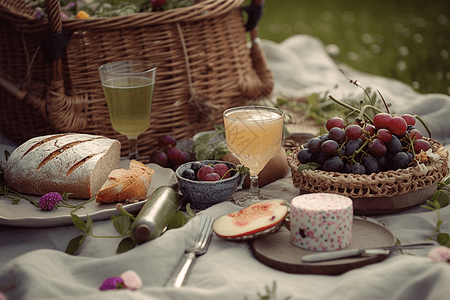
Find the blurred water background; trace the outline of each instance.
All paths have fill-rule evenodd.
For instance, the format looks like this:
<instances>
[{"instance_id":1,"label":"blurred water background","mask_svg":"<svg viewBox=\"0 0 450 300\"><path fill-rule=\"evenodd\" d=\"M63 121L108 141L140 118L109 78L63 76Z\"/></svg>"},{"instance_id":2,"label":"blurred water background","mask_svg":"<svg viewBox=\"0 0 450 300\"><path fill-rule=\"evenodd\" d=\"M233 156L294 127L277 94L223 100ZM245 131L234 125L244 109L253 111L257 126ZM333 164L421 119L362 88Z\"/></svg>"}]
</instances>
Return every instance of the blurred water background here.
<instances>
[{"instance_id":1,"label":"blurred water background","mask_svg":"<svg viewBox=\"0 0 450 300\"><path fill-rule=\"evenodd\" d=\"M259 36L264 39L280 42L295 34L307 34L321 39L324 44L337 62L346 64L360 71L397 79L410 85L420 93L439 93L450 94L450 1L433 1L415 0L409 1L389 0L366 1L346 0L316 0L312 1L296 0L265 0L264 12L259 24Z\"/></svg>"}]
</instances>

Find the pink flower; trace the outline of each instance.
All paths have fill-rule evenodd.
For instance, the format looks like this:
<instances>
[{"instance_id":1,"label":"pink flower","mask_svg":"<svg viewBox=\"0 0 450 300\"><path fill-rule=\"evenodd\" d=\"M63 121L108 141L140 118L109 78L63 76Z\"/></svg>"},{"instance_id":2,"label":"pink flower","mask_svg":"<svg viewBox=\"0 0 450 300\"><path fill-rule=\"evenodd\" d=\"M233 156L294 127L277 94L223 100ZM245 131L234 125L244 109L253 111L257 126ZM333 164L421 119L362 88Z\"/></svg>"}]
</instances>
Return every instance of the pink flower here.
<instances>
[{"instance_id":1,"label":"pink flower","mask_svg":"<svg viewBox=\"0 0 450 300\"><path fill-rule=\"evenodd\" d=\"M68 5L69 8L71 8L75 7L76 3L75 5L75 2L70 2Z\"/></svg>"},{"instance_id":2,"label":"pink flower","mask_svg":"<svg viewBox=\"0 0 450 300\"><path fill-rule=\"evenodd\" d=\"M131 270L130 270L121 274L120 277L121 279L122 277L125 288L132 290L136 290L141 288L142 286L142 281L138 274L135 272Z\"/></svg>"},{"instance_id":3,"label":"pink flower","mask_svg":"<svg viewBox=\"0 0 450 300\"><path fill-rule=\"evenodd\" d=\"M433 248L428 254L428 258L429 256L433 261L438 262L450 262L450 248L443 246Z\"/></svg>"},{"instance_id":4,"label":"pink flower","mask_svg":"<svg viewBox=\"0 0 450 300\"><path fill-rule=\"evenodd\" d=\"M51 192L42 196L39 202L39 206L42 210L46 210L50 211L51 210L62 200L62 196L59 193L55 192Z\"/></svg>"},{"instance_id":5,"label":"pink flower","mask_svg":"<svg viewBox=\"0 0 450 300\"><path fill-rule=\"evenodd\" d=\"M61 19L64 19L62 20L67 19L68 19L68 16L64 13L61 12L60 16L61 14Z\"/></svg>"}]
</instances>

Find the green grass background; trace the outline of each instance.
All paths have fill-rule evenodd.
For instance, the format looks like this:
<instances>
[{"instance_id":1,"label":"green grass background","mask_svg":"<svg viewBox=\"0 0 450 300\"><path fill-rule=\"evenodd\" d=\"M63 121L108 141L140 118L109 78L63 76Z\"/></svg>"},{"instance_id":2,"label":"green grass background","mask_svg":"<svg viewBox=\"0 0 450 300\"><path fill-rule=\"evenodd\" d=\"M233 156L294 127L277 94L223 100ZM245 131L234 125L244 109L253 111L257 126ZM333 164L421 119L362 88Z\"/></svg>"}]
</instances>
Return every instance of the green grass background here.
<instances>
[{"instance_id":1,"label":"green grass background","mask_svg":"<svg viewBox=\"0 0 450 300\"><path fill-rule=\"evenodd\" d=\"M259 38L280 42L295 34L305 34L317 37L326 45L336 45L340 50L335 60L361 71L397 79L407 83L421 93L439 93L450 94L450 24L449 1L392 1L318 0L311 1L297 0L265 0L264 12L259 24Z\"/></svg>"}]
</instances>

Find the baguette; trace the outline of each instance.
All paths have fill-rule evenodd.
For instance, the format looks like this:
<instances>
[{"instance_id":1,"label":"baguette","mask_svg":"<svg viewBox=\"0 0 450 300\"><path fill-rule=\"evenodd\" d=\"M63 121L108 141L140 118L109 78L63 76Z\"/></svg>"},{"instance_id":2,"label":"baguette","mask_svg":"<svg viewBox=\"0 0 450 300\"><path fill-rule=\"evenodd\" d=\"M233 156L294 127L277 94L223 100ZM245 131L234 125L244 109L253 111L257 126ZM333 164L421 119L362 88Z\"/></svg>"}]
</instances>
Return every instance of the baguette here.
<instances>
[{"instance_id":1,"label":"baguette","mask_svg":"<svg viewBox=\"0 0 450 300\"><path fill-rule=\"evenodd\" d=\"M48 135L32 138L15 149L7 161L4 175L6 184L17 192L30 194L43 195L49 192L71 193L70 198L88 199L96 196L100 188L107 179L111 171L117 168L120 160L120 149L121 145L119 141L101 136L86 134L67 133L63 134Z\"/></svg>"},{"instance_id":2,"label":"baguette","mask_svg":"<svg viewBox=\"0 0 450 300\"><path fill-rule=\"evenodd\" d=\"M155 171L137 160L131 160L129 169L115 169L109 174L108 179L103 185L99 191L96 198L96 202L101 203L123 202L127 200L141 200L146 198Z\"/></svg>"}]
</instances>

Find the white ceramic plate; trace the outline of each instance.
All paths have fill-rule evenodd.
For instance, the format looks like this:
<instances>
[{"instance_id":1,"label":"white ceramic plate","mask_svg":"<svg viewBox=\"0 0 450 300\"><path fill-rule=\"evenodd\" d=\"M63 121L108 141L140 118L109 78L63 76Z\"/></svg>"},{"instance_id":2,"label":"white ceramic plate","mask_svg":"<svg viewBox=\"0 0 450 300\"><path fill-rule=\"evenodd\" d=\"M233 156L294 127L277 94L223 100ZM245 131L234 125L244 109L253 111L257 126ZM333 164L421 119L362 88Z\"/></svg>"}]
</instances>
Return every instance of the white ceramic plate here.
<instances>
[{"instance_id":1,"label":"white ceramic plate","mask_svg":"<svg viewBox=\"0 0 450 300\"><path fill-rule=\"evenodd\" d=\"M18 205L13 205L11 199L0 196L0 225L23 227L50 227L73 224L70 215L71 208L60 207L51 211L44 211L30 204L27 200L21 199ZM88 213L93 221L106 220L112 216L119 213L116 209L116 204L99 204L94 201L86 205L86 208L79 210L75 213L85 221ZM158 187L166 185L170 186L177 183L176 176L172 169L167 168L163 168L155 164L151 163L146 165L155 170L155 174L152 181L148 194L149 195ZM124 208L128 211L132 213L138 212L146 201L125 205ZM128 169L129 161L125 160L120 162L119 167ZM38 202L41 197L32 195L23 195ZM79 203L86 200L69 200L69 203Z\"/></svg>"}]
</instances>

